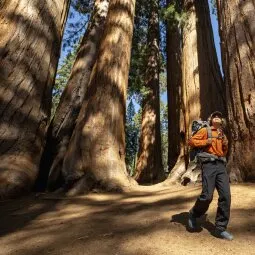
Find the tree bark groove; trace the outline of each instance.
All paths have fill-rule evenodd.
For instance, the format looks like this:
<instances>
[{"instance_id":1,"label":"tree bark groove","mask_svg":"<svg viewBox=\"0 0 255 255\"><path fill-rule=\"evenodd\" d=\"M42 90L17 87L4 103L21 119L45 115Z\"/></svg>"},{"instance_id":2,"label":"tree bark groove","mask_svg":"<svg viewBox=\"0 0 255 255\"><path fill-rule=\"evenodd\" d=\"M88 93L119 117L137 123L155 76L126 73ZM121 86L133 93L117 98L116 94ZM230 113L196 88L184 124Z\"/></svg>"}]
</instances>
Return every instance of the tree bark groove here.
<instances>
[{"instance_id":1,"label":"tree bark groove","mask_svg":"<svg viewBox=\"0 0 255 255\"><path fill-rule=\"evenodd\" d=\"M181 148L180 149L181 143L180 127L181 111L182 106L181 101L181 95L182 73L181 67L182 55L182 51L181 47L182 43L181 26L180 28L177 20L171 20L167 22L167 32L166 36L167 46L167 88L168 110L168 167L169 171L173 168L178 160ZM180 12L182 7L180 1L174 0L168 0L167 3L169 5L175 5L176 9Z\"/></svg>"},{"instance_id":2,"label":"tree bark groove","mask_svg":"<svg viewBox=\"0 0 255 255\"><path fill-rule=\"evenodd\" d=\"M187 14L187 18L184 25L182 33L182 79L180 107L180 131L181 137L180 141L181 145L179 157L167 180L172 182L181 181L181 176L186 172L189 161L189 149L187 142L191 135L191 125L193 120L200 119L207 120L210 113L216 110L222 111L224 113L226 112L225 95L224 91L225 91L222 77L217 59L216 51L214 43L211 23L208 2L200 0L185 0L183 3L183 9Z\"/></svg>"},{"instance_id":3,"label":"tree bark groove","mask_svg":"<svg viewBox=\"0 0 255 255\"><path fill-rule=\"evenodd\" d=\"M254 68L255 58L254 52L255 46L254 42L255 32L255 20L254 11L255 13L254 1L224 1L218 0L217 3L219 22L219 27L221 42L223 65L226 88L228 116L231 138L229 161L227 167L232 182L239 181L255 180L255 172L254 168L255 162L255 66Z\"/></svg>"},{"instance_id":4,"label":"tree bark groove","mask_svg":"<svg viewBox=\"0 0 255 255\"><path fill-rule=\"evenodd\" d=\"M1 84L0 91L0 100L1 104L0 113L1 120L0 127L1 142L0 147L0 197L6 197L20 195L24 192L29 191L33 185L38 172L38 167L43 148L45 141L45 135L50 116L51 102L51 91L60 52L60 48L63 31L69 5L69 1L65 0L44 1L34 0L36 1L13 0L9 1L2 1L0 5L0 80Z\"/></svg>"},{"instance_id":5,"label":"tree bark groove","mask_svg":"<svg viewBox=\"0 0 255 255\"><path fill-rule=\"evenodd\" d=\"M90 175L96 183L101 185L107 189L122 190L131 187L134 183L128 175L126 170L125 159L125 138L124 127L126 98L132 36L135 0L114 0L110 2L103 37L100 45L98 58L91 75L91 79L84 100L70 144L63 163L63 175L67 183L76 181L86 177L86 175ZM87 187L79 187L85 189Z\"/></svg>"},{"instance_id":6,"label":"tree bark groove","mask_svg":"<svg viewBox=\"0 0 255 255\"><path fill-rule=\"evenodd\" d=\"M98 50L102 36L108 10L109 0L96 0L94 4L94 9L87 29L84 35L78 51L76 59L72 69L71 74L60 100L60 102L56 110L56 112L48 130L46 148L45 146L40 168L40 174L38 178L37 190L44 190L46 187L46 183L49 175L48 186L49 190L55 189L62 185L63 180L61 175L63 160L69 144L83 101L90 80L90 76L98 55Z\"/></svg>"},{"instance_id":7,"label":"tree bark groove","mask_svg":"<svg viewBox=\"0 0 255 255\"><path fill-rule=\"evenodd\" d=\"M150 5L151 11L149 20L148 35L148 59L145 77L145 85L146 91L143 99L142 108L142 125L138 157L136 168L136 173L134 178L140 183L151 183L161 181L164 179L164 173L162 161L160 126L160 100L159 77L160 66L159 59L159 18L158 9L159 5L157 0L151 0Z\"/></svg>"}]
</instances>

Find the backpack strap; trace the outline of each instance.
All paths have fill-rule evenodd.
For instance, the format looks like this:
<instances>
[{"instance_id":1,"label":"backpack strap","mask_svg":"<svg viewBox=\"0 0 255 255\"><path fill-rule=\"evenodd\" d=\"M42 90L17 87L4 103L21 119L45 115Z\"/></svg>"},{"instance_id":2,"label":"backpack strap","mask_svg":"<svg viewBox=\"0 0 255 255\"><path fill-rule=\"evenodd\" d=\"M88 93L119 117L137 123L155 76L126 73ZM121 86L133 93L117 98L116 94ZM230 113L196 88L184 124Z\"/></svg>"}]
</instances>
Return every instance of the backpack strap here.
<instances>
[{"instance_id":1,"label":"backpack strap","mask_svg":"<svg viewBox=\"0 0 255 255\"><path fill-rule=\"evenodd\" d=\"M208 126L206 127L207 131L207 136L209 141L212 141L212 130L210 126Z\"/></svg>"},{"instance_id":2,"label":"backpack strap","mask_svg":"<svg viewBox=\"0 0 255 255\"><path fill-rule=\"evenodd\" d=\"M212 136L212 128L210 126L206 126L207 132L207 136L209 141L213 140L211 139L214 138L220 138L217 136Z\"/></svg>"}]
</instances>

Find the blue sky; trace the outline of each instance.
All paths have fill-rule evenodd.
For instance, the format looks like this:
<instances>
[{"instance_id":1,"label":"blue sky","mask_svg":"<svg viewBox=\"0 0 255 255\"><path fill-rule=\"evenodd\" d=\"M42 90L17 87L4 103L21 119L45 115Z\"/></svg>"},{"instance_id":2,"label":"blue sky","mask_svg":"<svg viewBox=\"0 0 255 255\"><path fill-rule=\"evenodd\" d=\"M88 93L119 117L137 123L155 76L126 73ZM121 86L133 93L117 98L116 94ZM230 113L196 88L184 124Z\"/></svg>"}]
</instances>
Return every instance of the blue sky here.
<instances>
[{"instance_id":1,"label":"blue sky","mask_svg":"<svg viewBox=\"0 0 255 255\"><path fill-rule=\"evenodd\" d=\"M210 13L213 31L215 44L216 48L217 55L219 63L221 70L222 72L222 66L221 55L220 40L218 28L218 21L216 15L212 14L211 3L210 6Z\"/></svg>"}]
</instances>

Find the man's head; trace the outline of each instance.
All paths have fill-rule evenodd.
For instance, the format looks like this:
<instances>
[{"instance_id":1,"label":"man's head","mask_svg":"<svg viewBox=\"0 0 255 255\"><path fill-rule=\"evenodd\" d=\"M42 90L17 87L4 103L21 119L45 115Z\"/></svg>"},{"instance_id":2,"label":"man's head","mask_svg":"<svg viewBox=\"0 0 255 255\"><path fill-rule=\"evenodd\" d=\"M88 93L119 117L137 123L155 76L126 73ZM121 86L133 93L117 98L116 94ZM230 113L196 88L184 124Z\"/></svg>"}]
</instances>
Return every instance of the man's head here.
<instances>
[{"instance_id":1,"label":"man's head","mask_svg":"<svg viewBox=\"0 0 255 255\"><path fill-rule=\"evenodd\" d=\"M218 128L222 126L223 122L223 116L221 112L217 111L214 112L209 116L208 121L210 125L211 126L215 126L213 127Z\"/></svg>"}]
</instances>

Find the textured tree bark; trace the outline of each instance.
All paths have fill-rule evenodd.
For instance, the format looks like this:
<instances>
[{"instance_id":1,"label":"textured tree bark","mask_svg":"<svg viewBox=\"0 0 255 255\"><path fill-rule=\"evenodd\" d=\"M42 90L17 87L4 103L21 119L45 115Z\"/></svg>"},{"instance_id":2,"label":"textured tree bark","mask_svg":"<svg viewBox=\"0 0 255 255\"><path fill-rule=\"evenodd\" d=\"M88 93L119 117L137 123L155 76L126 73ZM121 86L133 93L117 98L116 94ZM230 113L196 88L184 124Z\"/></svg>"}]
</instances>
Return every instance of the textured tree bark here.
<instances>
[{"instance_id":1,"label":"textured tree bark","mask_svg":"<svg viewBox=\"0 0 255 255\"><path fill-rule=\"evenodd\" d=\"M209 8L208 1L198 0L193 3L195 3L195 7L197 18L197 39L198 57L199 79L201 89L199 97L201 106L201 110L200 114L201 118L207 119L212 112L216 110L221 111L226 117L226 96L225 87L220 69L215 46L210 16L210 12Z\"/></svg>"},{"instance_id":2,"label":"textured tree bark","mask_svg":"<svg viewBox=\"0 0 255 255\"><path fill-rule=\"evenodd\" d=\"M217 3L219 22L219 28L221 39L223 66L226 86L227 102L231 139L229 160L227 168L230 173L230 177L231 181L242 181L255 180L255 90L255 59L254 52L255 46L254 42L255 36L255 6L254 1L249 0L245 1L224 1L218 0Z\"/></svg>"},{"instance_id":3,"label":"textured tree bark","mask_svg":"<svg viewBox=\"0 0 255 255\"><path fill-rule=\"evenodd\" d=\"M160 123L160 100L159 77L160 66L159 59L159 18L158 9L159 5L157 0L152 0L150 3L150 14L148 26L148 59L145 77L145 83L146 93L144 96L142 106L142 128L141 132L138 159L136 167L136 173L134 177L139 183L152 183L164 180L164 173L162 161L161 146Z\"/></svg>"},{"instance_id":4,"label":"textured tree bark","mask_svg":"<svg viewBox=\"0 0 255 255\"><path fill-rule=\"evenodd\" d=\"M182 41L183 45L182 52L182 70L181 107L181 112L180 131L183 136L181 151L177 163L171 172L168 179L173 182L177 181L181 181L181 177L186 171L189 160L189 149L187 143L188 140L191 135L191 125L193 120L200 119L206 120L210 113L216 110L222 111L225 114L225 104L224 87L217 59L214 43L209 10L208 2L200 0L185 0L183 7L188 16L183 30Z\"/></svg>"},{"instance_id":5,"label":"textured tree bark","mask_svg":"<svg viewBox=\"0 0 255 255\"><path fill-rule=\"evenodd\" d=\"M19 195L30 190L34 182L38 172L38 167L42 151L45 141L45 134L50 116L51 100L51 92L59 56L60 52L61 39L69 5L69 0L36 0L32 1L18 0L7 0L0 3L0 78L0 101L1 105L0 112L0 132L1 136L0 153L0 197L7 197Z\"/></svg>"},{"instance_id":6,"label":"textured tree bark","mask_svg":"<svg viewBox=\"0 0 255 255\"><path fill-rule=\"evenodd\" d=\"M168 177L167 182L177 182L181 180L181 176L186 172L186 168L188 161L188 151L187 140L191 134L190 132L191 124L191 120L200 118L200 114L201 106L199 100L198 101L200 85L199 80L198 59L197 36L196 18L197 19L194 3L194 1L188 0L183 1L183 8L187 15L187 19L182 32L182 74L181 95L180 106L181 110L180 115L180 131L182 135L181 143L180 154L176 163L174 167L171 171Z\"/></svg>"},{"instance_id":7,"label":"textured tree bark","mask_svg":"<svg viewBox=\"0 0 255 255\"><path fill-rule=\"evenodd\" d=\"M108 10L109 0L95 0L94 9L87 29L82 40L69 80L61 98L54 117L48 130L46 147L45 147L41 163L40 175L38 178L38 189L43 191L46 187L46 183L49 175L48 188L51 190L56 188L62 184L61 172L64 156L67 150L71 136L75 127L76 122L88 85L90 78L90 76L98 54L98 50L103 31Z\"/></svg>"},{"instance_id":8,"label":"textured tree bark","mask_svg":"<svg viewBox=\"0 0 255 255\"><path fill-rule=\"evenodd\" d=\"M98 184L107 189L122 190L130 187L134 182L127 174L125 162L125 141L124 126L126 98L132 36L135 0L112 0L109 5L109 10L106 21L105 28L99 50L98 58L92 72L91 78L78 119L76 127L71 139L69 147L63 163L63 175L67 184L77 181L81 182L89 176ZM79 185L79 189L87 189L83 185Z\"/></svg>"},{"instance_id":9,"label":"textured tree bark","mask_svg":"<svg viewBox=\"0 0 255 255\"><path fill-rule=\"evenodd\" d=\"M178 27L177 21L171 20L167 22L167 32L166 37L167 45L166 43L167 51L167 87L168 109L168 169L171 170L175 165L178 160L181 148L180 126L181 106L181 86L182 82L181 59L181 53L182 55L181 46L181 28ZM174 0L168 0L166 4L174 4L179 9L181 9L181 5L180 1Z\"/></svg>"}]
</instances>

